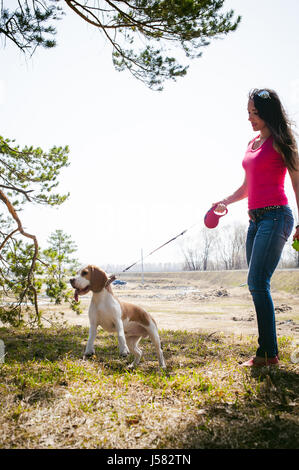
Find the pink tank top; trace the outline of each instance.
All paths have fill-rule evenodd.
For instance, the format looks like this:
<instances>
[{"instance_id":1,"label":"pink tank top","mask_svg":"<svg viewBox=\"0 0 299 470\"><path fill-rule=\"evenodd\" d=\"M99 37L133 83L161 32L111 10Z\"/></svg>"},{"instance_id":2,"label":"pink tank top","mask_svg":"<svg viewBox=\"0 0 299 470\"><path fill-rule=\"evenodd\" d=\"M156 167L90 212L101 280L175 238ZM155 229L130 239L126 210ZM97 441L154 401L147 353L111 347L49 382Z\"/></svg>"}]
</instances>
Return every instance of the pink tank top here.
<instances>
[{"instance_id":1,"label":"pink tank top","mask_svg":"<svg viewBox=\"0 0 299 470\"><path fill-rule=\"evenodd\" d=\"M286 171L286 166L282 157L273 147L273 138L271 135L260 147L254 150L252 148L253 144L257 137L250 142L244 157L242 164L246 173L248 189L248 209L254 209L275 205L285 205L289 203L285 193L284 186Z\"/></svg>"}]
</instances>

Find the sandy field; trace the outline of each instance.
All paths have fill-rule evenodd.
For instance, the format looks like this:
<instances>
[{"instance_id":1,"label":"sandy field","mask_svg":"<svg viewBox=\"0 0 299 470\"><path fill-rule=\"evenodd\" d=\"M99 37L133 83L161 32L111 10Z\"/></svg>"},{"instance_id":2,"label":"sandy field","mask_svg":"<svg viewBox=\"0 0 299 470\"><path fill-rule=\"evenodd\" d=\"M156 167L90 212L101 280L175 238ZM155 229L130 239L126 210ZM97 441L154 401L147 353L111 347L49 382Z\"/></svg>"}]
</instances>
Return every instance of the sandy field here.
<instances>
[{"instance_id":1,"label":"sandy field","mask_svg":"<svg viewBox=\"0 0 299 470\"><path fill-rule=\"evenodd\" d=\"M153 273L145 274L143 282L140 274L129 274L118 276L119 279L126 280L127 284L123 286L112 286L114 294L121 300L140 305L154 316L160 329L218 332L240 335L256 335L257 327L254 307L246 283L246 271L226 272L194 273ZM275 272L272 283L272 295L275 307L277 332L279 336L291 336L299 340L299 270ZM89 326L87 310L91 294L81 297L83 312L80 316L68 309L63 309L64 313L63 317L68 323Z\"/></svg>"}]
</instances>

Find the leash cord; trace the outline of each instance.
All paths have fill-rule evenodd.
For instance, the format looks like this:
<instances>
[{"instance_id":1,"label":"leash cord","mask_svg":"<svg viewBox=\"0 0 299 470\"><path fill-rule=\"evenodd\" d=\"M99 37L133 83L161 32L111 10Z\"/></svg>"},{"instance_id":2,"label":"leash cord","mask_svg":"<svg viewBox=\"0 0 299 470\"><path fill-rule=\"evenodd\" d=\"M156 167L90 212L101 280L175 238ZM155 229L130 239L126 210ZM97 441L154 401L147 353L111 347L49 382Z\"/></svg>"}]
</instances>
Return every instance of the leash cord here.
<instances>
[{"instance_id":1,"label":"leash cord","mask_svg":"<svg viewBox=\"0 0 299 470\"><path fill-rule=\"evenodd\" d=\"M182 236L188 231L196 225L199 223L197 222L190 227L186 229L185 230L169 240L160 246L149 253L144 257L135 262L126 268L122 271L121 272L123 273L127 271L140 262L144 259L145 259L168 244L175 240L181 236Z\"/></svg>"}]
</instances>

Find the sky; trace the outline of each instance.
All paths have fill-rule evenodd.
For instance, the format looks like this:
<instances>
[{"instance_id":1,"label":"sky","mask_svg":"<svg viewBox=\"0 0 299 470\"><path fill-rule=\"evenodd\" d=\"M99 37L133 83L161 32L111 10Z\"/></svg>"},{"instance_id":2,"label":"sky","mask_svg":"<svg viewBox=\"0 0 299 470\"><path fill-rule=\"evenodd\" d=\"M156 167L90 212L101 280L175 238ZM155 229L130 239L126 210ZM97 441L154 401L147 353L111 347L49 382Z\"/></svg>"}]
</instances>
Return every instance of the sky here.
<instances>
[{"instance_id":1,"label":"sky","mask_svg":"<svg viewBox=\"0 0 299 470\"><path fill-rule=\"evenodd\" d=\"M22 213L22 221L26 230L37 235L40 245L46 248L49 235L59 228L69 235L78 247L77 256L82 264L90 263L102 266L109 264L129 265L140 258L141 248L144 255L191 226L188 237L195 240L202 228L204 215L213 203L231 194L242 184L244 177L242 161L249 140L255 136L248 121L247 106L249 90L253 88L271 88L277 91L291 119L299 126L299 0L226 0L224 10L232 9L243 18L237 30L202 49L202 57L191 62L187 75L176 82L166 82L162 92L152 91L127 72L117 72L113 67L110 47L101 34L70 11L57 25L57 47L51 50L39 50L29 59L8 43L0 48L0 110L1 136L16 140L16 144L39 146L46 150L55 145L70 146L70 166L61 171L59 193L71 192L69 200L56 209L29 205ZM146 260L152 263L176 262L182 259L179 239ZM247 199L231 205L221 224L248 223ZM291 207L296 208L294 194L287 176L286 191Z\"/></svg>"}]
</instances>

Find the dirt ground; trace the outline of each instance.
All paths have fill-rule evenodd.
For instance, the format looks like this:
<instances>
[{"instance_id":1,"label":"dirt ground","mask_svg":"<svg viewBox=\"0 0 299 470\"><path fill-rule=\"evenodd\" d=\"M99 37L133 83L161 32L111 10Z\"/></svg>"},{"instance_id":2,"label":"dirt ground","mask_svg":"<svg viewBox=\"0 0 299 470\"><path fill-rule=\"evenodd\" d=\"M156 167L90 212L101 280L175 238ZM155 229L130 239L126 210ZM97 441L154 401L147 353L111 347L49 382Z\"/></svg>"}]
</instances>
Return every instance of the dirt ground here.
<instances>
[{"instance_id":1,"label":"dirt ground","mask_svg":"<svg viewBox=\"0 0 299 470\"><path fill-rule=\"evenodd\" d=\"M113 286L113 292L120 300L134 303L142 307L153 315L160 329L219 332L241 335L256 335L257 327L254 307L247 286L243 284L233 287L224 287L218 282L213 285L210 280L206 283L200 280L165 277L160 276L156 278L151 276L142 283L140 279L129 279L125 286ZM297 340L299 336L299 295L276 289L272 289L272 296L275 308L277 333L280 336L290 336ZM64 311L64 320L70 323L85 326L89 326L88 315L88 305L92 294L80 298L83 307L84 313L79 316L70 310Z\"/></svg>"}]
</instances>

